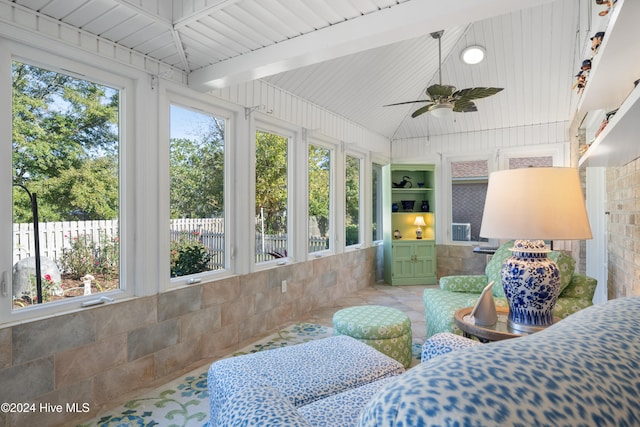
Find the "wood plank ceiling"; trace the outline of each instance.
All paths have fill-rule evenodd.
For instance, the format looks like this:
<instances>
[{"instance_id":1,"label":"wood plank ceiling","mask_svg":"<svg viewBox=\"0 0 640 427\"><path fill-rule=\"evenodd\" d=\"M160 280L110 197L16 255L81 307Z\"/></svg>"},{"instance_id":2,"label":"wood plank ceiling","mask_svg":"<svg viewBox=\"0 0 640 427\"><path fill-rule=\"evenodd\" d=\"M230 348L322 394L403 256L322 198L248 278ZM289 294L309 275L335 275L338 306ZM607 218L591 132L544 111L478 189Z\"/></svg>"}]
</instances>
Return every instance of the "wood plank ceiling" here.
<instances>
[{"instance_id":1,"label":"wood plank ceiling","mask_svg":"<svg viewBox=\"0 0 640 427\"><path fill-rule=\"evenodd\" d=\"M245 0L0 0L17 8L27 9L98 36L159 61L188 76L190 86L202 92L259 78L391 139L415 138L433 135L564 122L570 119L576 100L571 87L581 60L577 47L582 36L578 25L589 0L487 0L482 2L464 0ZM438 81L438 44L429 33L445 29L442 41L443 58L442 82L458 87L493 86L506 88L502 93L477 102L479 112L455 113L452 119L440 120L426 114L416 119L409 118L415 106L381 107L389 103L421 98L425 88ZM459 56L462 48L477 43L487 50L487 60L475 66L463 64Z\"/></svg>"}]
</instances>

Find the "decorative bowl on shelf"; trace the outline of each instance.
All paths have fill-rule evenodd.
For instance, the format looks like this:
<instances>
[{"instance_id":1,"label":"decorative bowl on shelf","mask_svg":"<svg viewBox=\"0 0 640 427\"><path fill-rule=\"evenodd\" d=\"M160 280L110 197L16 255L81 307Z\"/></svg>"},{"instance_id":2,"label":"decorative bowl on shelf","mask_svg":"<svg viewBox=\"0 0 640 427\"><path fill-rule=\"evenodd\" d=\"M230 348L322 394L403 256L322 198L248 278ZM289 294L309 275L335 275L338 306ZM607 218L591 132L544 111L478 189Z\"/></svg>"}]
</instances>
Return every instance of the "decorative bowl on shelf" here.
<instances>
[{"instance_id":1,"label":"decorative bowl on shelf","mask_svg":"<svg viewBox=\"0 0 640 427\"><path fill-rule=\"evenodd\" d=\"M402 200L401 203L402 203L402 207L404 211L413 211L415 202L415 200Z\"/></svg>"}]
</instances>

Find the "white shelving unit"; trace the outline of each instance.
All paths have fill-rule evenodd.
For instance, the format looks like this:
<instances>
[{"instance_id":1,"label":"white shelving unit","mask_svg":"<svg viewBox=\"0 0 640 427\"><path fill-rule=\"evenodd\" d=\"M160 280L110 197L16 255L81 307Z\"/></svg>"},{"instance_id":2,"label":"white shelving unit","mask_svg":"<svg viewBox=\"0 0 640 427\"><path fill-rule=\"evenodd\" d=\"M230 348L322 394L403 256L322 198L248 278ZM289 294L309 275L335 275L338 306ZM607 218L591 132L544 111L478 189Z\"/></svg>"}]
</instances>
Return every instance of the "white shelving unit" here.
<instances>
[{"instance_id":1,"label":"white shelving unit","mask_svg":"<svg viewBox=\"0 0 640 427\"><path fill-rule=\"evenodd\" d=\"M580 118L590 111L601 110L609 111L619 107L618 111L605 128L592 143L579 162L579 166L620 166L640 157L640 86L634 89L633 82L640 78L640 50L637 46L637 40L640 40L640 0L618 0L606 29L603 42L593 61L588 81L578 105L578 114Z\"/></svg>"}]
</instances>

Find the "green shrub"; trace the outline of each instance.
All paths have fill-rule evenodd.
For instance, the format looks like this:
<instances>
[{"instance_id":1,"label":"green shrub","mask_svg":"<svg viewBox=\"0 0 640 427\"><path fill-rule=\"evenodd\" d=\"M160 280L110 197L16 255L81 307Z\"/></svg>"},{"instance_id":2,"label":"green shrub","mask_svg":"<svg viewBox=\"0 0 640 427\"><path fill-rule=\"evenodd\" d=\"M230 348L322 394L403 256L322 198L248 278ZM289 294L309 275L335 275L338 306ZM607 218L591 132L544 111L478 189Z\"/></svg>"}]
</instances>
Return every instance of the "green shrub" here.
<instances>
[{"instance_id":1,"label":"green shrub","mask_svg":"<svg viewBox=\"0 0 640 427\"><path fill-rule=\"evenodd\" d=\"M43 303L51 300L54 295L61 295L64 293L60 283L54 282L50 274L46 274L42 276L41 286ZM20 306L23 307L30 304L37 304L37 289L36 276L31 274L29 278L30 282L30 289L23 291L22 298L13 300Z\"/></svg>"},{"instance_id":2,"label":"green shrub","mask_svg":"<svg viewBox=\"0 0 640 427\"><path fill-rule=\"evenodd\" d=\"M61 264L64 271L72 275L74 279L80 279L87 274L92 273L94 269L96 261L94 254L95 250L95 244L85 236L78 236L71 241L71 247L63 249L61 260Z\"/></svg>"},{"instance_id":3,"label":"green shrub","mask_svg":"<svg viewBox=\"0 0 640 427\"><path fill-rule=\"evenodd\" d=\"M64 248L60 262L63 270L72 275L73 278L79 280L87 274L102 274L108 278L118 275L119 271L119 238L109 238L104 232L100 232L98 244L95 243L90 236L83 235L75 238L71 241L71 248Z\"/></svg>"},{"instance_id":4,"label":"green shrub","mask_svg":"<svg viewBox=\"0 0 640 427\"><path fill-rule=\"evenodd\" d=\"M183 276L197 273L209 270L209 263L212 258L204 244L199 241L192 241L184 239L171 241L170 250L170 265L171 277Z\"/></svg>"},{"instance_id":5,"label":"green shrub","mask_svg":"<svg viewBox=\"0 0 640 427\"><path fill-rule=\"evenodd\" d=\"M346 225L346 245L348 246L353 245L359 243L359 225L357 224Z\"/></svg>"},{"instance_id":6,"label":"green shrub","mask_svg":"<svg viewBox=\"0 0 640 427\"><path fill-rule=\"evenodd\" d=\"M95 272L102 274L107 278L111 278L118 275L119 271L119 238L109 238L104 232L100 232L100 240L99 247L95 248Z\"/></svg>"}]
</instances>

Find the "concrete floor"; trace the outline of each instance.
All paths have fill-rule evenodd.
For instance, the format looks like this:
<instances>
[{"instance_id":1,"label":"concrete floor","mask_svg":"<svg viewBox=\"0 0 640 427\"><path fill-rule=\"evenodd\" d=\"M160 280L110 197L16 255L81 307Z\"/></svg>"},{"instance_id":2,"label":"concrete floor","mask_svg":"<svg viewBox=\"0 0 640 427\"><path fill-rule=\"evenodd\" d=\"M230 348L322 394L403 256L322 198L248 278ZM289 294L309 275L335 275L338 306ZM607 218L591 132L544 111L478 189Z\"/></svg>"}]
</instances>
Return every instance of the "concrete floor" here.
<instances>
[{"instance_id":1,"label":"concrete floor","mask_svg":"<svg viewBox=\"0 0 640 427\"><path fill-rule=\"evenodd\" d=\"M337 302L335 306L327 307L313 311L299 321L312 323L316 323L328 326L332 326L332 318L334 313L343 308L359 305L381 305L398 309L405 313L410 318L412 325L412 337L414 343L423 344L426 338L426 325L424 307L422 297L424 289L436 287L423 285L413 286L391 286L384 284L376 284L342 299Z\"/></svg>"}]
</instances>

